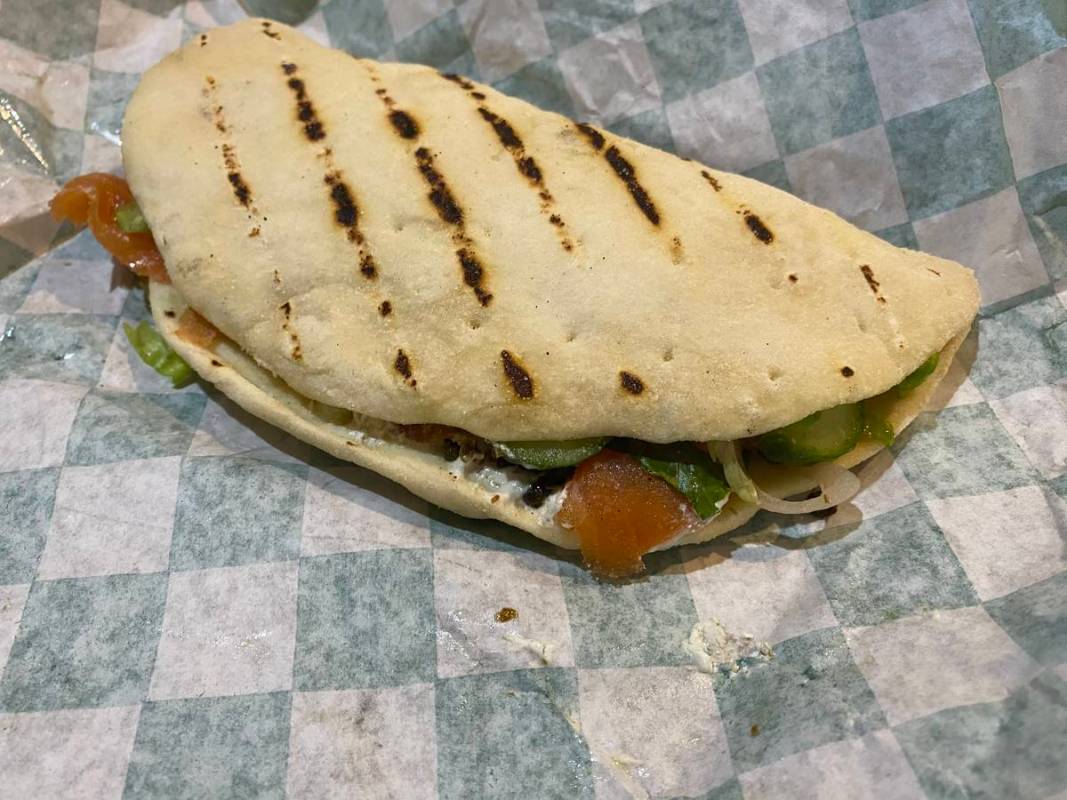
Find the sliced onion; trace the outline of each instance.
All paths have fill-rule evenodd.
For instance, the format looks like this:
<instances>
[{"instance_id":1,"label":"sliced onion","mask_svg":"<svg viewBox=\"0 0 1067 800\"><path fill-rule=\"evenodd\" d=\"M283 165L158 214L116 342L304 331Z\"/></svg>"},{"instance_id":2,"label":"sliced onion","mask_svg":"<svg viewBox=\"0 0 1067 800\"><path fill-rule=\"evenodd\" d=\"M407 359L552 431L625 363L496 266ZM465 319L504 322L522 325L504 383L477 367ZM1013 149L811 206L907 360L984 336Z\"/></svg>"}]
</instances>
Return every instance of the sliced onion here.
<instances>
[{"instance_id":1,"label":"sliced onion","mask_svg":"<svg viewBox=\"0 0 1067 800\"><path fill-rule=\"evenodd\" d=\"M803 515L835 507L848 501L860 491L861 483L858 477L850 471L832 462L813 465L802 470L820 487L820 494L813 498L797 501L792 501L770 494L758 486L746 472L735 442L711 442L708 449L723 466L727 482L740 499L772 512L790 515Z\"/></svg>"},{"instance_id":2,"label":"sliced onion","mask_svg":"<svg viewBox=\"0 0 1067 800\"><path fill-rule=\"evenodd\" d=\"M730 487L739 498L745 502L752 504L758 504L758 488L746 472L739 458L736 442L708 442L709 452L722 464L725 478Z\"/></svg>"},{"instance_id":3,"label":"sliced onion","mask_svg":"<svg viewBox=\"0 0 1067 800\"><path fill-rule=\"evenodd\" d=\"M777 513L793 515L802 515L833 508L851 499L860 491L861 483L858 477L850 471L831 462L808 467L811 476L817 483L821 491L819 495L810 499L798 501L790 501L767 493L757 486L758 503L761 508Z\"/></svg>"}]
</instances>

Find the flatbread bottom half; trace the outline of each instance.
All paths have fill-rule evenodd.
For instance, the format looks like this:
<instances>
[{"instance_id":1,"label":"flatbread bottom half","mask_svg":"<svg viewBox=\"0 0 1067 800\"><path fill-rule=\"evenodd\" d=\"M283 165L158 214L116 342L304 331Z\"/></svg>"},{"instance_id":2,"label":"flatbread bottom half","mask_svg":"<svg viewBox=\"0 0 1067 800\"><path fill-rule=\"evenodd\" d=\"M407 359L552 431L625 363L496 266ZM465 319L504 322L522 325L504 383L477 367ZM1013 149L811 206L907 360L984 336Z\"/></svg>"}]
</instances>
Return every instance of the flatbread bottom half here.
<instances>
[{"instance_id":1,"label":"flatbread bottom half","mask_svg":"<svg viewBox=\"0 0 1067 800\"><path fill-rule=\"evenodd\" d=\"M249 413L338 458L369 469L397 483L423 499L465 517L496 519L565 549L579 549L576 533L557 525L538 510L527 507L519 497L504 496L454 470L448 461L436 454L330 422L313 413L307 400L260 366L230 340L222 338L210 351L178 336L179 320L189 305L173 286L152 282L149 289L153 319L168 344L184 358L194 370ZM946 373L967 332L951 340L942 351L937 369L919 388L894 404L888 420L899 434L923 410ZM717 517L665 545L670 547L707 541L745 524L759 509L732 496ZM761 486L772 494L786 496L814 489L818 483L804 469L775 469L759 476ZM883 446L866 441L835 462L849 469L875 455Z\"/></svg>"}]
</instances>

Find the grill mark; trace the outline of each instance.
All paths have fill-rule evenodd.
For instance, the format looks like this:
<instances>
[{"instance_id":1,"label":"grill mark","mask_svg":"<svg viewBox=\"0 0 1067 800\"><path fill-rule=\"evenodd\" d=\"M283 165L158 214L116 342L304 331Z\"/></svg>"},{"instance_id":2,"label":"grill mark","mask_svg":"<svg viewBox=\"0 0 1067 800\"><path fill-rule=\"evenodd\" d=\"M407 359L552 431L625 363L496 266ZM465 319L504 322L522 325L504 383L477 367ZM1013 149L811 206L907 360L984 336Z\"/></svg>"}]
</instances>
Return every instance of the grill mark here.
<instances>
[{"instance_id":1,"label":"grill mark","mask_svg":"<svg viewBox=\"0 0 1067 800\"><path fill-rule=\"evenodd\" d=\"M390 301L386 300L380 304L378 309L381 316L384 317L389 316L392 312L392 305Z\"/></svg>"},{"instance_id":2,"label":"grill mark","mask_svg":"<svg viewBox=\"0 0 1067 800\"><path fill-rule=\"evenodd\" d=\"M764 244L771 244L774 240L774 235L765 225L760 218L749 210L743 210L743 216L746 224L755 237Z\"/></svg>"},{"instance_id":3,"label":"grill mark","mask_svg":"<svg viewBox=\"0 0 1067 800\"><path fill-rule=\"evenodd\" d=\"M258 217L259 213L254 204L251 188L243 176L235 146L229 139L231 130L225 119L223 106L218 102L218 82L213 76L206 76L203 93L210 103L215 128L221 135L222 141L220 149L227 178L237 202ZM248 236L259 236L259 227L252 228Z\"/></svg>"},{"instance_id":4,"label":"grill mark","mask_svg":"<svg viewBox=\"0 0 1067 800\"><path fill-rule=\"evenodd\" d=\"M855 374L853 369L847 365L842 367L840 371L843 376L847 378L851 377Z\"/></svg>"},{"instance_id":5,"label":"grill mark","mask_svg":"<svg viewBox=\"0 0 1067 800\"><path fill-rule=\"evenodd\" d=\"M473 291L480 304L484 307L489 305L494 295L485 291L481 284L484 277L484 269L474 253L465 248L460 248L457 253L463 272L464 281Z\"/></svg>"},{"instance_id":6,"label":"grill mark","mask_svg":"<svg viewBox=\"0 0 1067 800\"><path fill-rule=\"evenodd\" d=\"M420 147L414 152L419 171L431 189L429 198L442 220L452 225L459 226L464 225L464 215L462 209L455 200L443 178L434 166L432 153L425 147Z\"/></svg>"},{"instance_id":7,"label":"grill mark","mask_svg":"<svg viewBox=\"0 0 1067 800\"><path fill-rule=\"evenodd\" d=\"M720 182L706 170L701 170L701 175L717 193L722 189Z\"/></svg>"},{"instance_id":8,"label":"grill mark","mask_svg":"<svg viewBox=\"0 0 1067 800\"><path fill-rule=\"evenodd\" d=\"M556 228L561 246L566 252L572 252L574 245L566 230L566 226L559 214L554 212L555 200L551 193L545 186L544 175L535 158L529 155L521 138L510 123L483 103L486 98L485 94L475 90L474 84L457 76L444 75L443 77L456 83L474 99L478 101L477 112L493 130L501 144L511 155L518 170L538 192L541 213L549 214L549 221Z\"/></svg>"},{"instance_id":9,"label":"grill mark","mask_svg":"<svg viewBox=\"0 0 1067 800\"><path fill-rule=\"evenodd\" d=\"M401 375L407 385L413 388L417 387L417 380L413 378L413 373L410 360L403 349L398 349L393 365L395 371Z\"/></svg>"},{"instance_id":10,"label":"grill mark","mask_svg":"<svg viewBox=\"0 0 1067 800\"><path fill-rule=\"evenodd\" d=\"M620 371L619 376L622 389L632 395L639 395L644 392L645 387L644 382L636 375L627 371Z\"/></svg>"},{"instance_id":11,"label":"grill mark","mask_svg":"<svg viewBox=\"0 0 1067 800\"><path fill-rule=\"evenodd\" d=\"M510 150L519 150L523 149L523 143L512 127L507 121L500 117L485 106L479 106L478 111L481 116L491 125L504 147Z\"/></svg>"},{"instance_id":12,"label":"grill mark","mask_svg":"<svg viewBox=\"0 0 1067 800\"><path fill-rule=\"evenodd\" d=\"M591 126L585 123L576 123L576 127L588 140L595 150L601 151L605 144L605 137L597 130Z\"/></svg>"},{"instance_id":13,"label":"grill mark","mask_svg":"<svg viewBox=\"0 0 1067 800\"><path fill-rule=\"evenodd\" d=\"M280 40L280 36L277 32L272 30L270 21L262 21L261 26L263 34L272 39L276 40Z\"/></svg>"},{"instance_id":14,"label":"grill mark","mask_svg":"<svg viewBox=\"0 0 1067 800\"><path fill-rule=\"evenodd\" d=\"M430 190L427 196L441 220L453 228L451 237L456 248L456 256L460 266L464 283L472 290L481 307L488 306L494 296L483 287L486 271L475 251L473 242L466 232L464 211L452 193L444 177L434 164L434 156L426 146L420 146L413 153L417 169ZM381 85L381 78L374 65L363 63L371 81L376 85L375 92L389 111L388 117L392 126L401 138L417 143L421 133L419 125L409 113L396 107L396 102L390 95L387 88ZM473 89L473 84L457 75L438 73L467 90ZM378 308L384 317L391 312L391 306L387 301Z\"/></svg>"},{"instance_id":15,"label":"grill mark","mask_svg":"<svg viewBox=\"0 0 1067 800\"><path fill-rule=\"evenodd\" d=\"M516 358L507 350L502 350L500 355L504 372L511 385L513 391L518 398L524 400L532 399L535 393L533 380L527 371Z\"/></svg>"},{"instance_id":16,"label":"grill mark","mask_svg":"<svg viewBox=\"0 0 1067 800\"><path fill-rule=\"evenodd\" d=\"M284 317L282 325L283 329L288 335L290 339L291 349L291 357L297 361L302 361L302 349L297 335L291 324L291 303L287 301L279 307L283 311Z\"/></svg>"},{"instance_id":17,"label":"grill mark","mask_svg":"<svg viewBox=\"0 0 1067 800\"><path fill-rule=\"evenodd\" d=\"M454 73L439 73L443 78L459 85L466 90L470 91L475 88L471 82L461 76Z\"/></svg>"},{"instance_id":18,"label":"grill mark","mask_svg":"<svg viewBox=\"0 0 1067 800\"><path fill-rule=\"evenodd\" d=\"M227 174L228 179L232 186L236 197L243 206L248 207L251 200L251 193L249 188L239 172L232 171Z\"/></svg>"},{"instance_id":19,"label":"grill mark","mask_svg":"<svg viewBox=\"0 0 1067 800\"><path fill-rule=\"evenodd\" d=\"M287 82L287 86L291 89L297 99L297 119L304 123L303 129L307 138L312 141L319 141L325 137L326 131L313 106L307 95L305 83L301 78L290 77ZM297 68L295 64L289 63L283 63L282 68L286 75L293 75Z\"/></svg>"},{"instance_id":20,"label":"grill mark","mask_svg":"<svg viewBox=\"0 0 1067 800\"><path fill-rule=\"evenodd\" d=\"M880 291L880 282L876 280L873 271L870 266L866 265L860 265L860 269L866 282L875 296L878 303L883 304L887 302L885 298Z\"/></svg>"},{"instance_id":21,"label":"grill mark","mask_svg":"<svg viewBox=\"0 0 1067 800\"><path fill-rule=\"evenodd\" d=\"M636 204L653 225L659 226L660 222L660 217L659 213L647 192L638 181L633 165L621 154L616 146L612 145L605 153L605 158L618 176L625 184Z\"/></svg>"},{"instance_id":22,"label":"grill mark","mask_svg":"<svg viewBox=\"0 0 1067 800\"><path fill-rule=\"evenodd\" d=\"M201 33L199 37L199 43L200 47L205 47L208 42L208 35L205 33Z\"/></svg>"},{"instance_id":23,"label":"grill mark","mask_svg":"<svg viewBox=\"0 0 1067 800\"><path fill-rule=\"evenodd\" d=\"M397 133L403 138L408 139L414 139L418 137L419 133L419 127L416 122L407 112L400 110L393 110L389 115L389 119Z\"/></svg>"},{"instance_id":24,"label":"grill mark","mask_svg":"<svg viewBox=\"0 0 1067 800\"><path fill-rule=\"evenodd\" d=\"M926 267L927 270L932 273L939 277L941 277L941 273L929 267Z\"/></svg>"},{"instance_id":25,"label":"grill mark","mask_svg":"<svg viewBox=\"0 0 1067 800\"><path fill-rule=\"evenodd\" d=\"M378 275L377 265L359 225L360 212L354 193L334 161L332 148L326 146L316 154L325 165L324 183L329 189L329 195L333 210L334 221L345 231L346 239L356 245L360 273L368 280L375 280ZM282 61L281 70L289 77L286 83L293 93L297 103L296 117L298 122L304 123L304 133L310 141L318 141L326 137L325 129L318 117L303 80L293 76L298 70L297 64Z\"/></svg>"}]
</instances>

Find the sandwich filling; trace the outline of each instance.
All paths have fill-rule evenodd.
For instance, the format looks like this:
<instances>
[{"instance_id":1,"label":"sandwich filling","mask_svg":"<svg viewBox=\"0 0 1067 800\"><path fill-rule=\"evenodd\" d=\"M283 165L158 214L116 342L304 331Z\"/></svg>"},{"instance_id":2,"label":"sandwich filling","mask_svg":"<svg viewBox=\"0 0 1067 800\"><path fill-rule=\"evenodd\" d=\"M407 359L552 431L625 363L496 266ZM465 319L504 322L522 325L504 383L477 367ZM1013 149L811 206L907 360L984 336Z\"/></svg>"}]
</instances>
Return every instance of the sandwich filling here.
<instances>
[{"instance_id":1,"label":"sandwich filling","mask_svg":"<svg viewBox=\"0 0 1067 800\"><path fill-rule=\"evenodd\" d=\"M859 488L858 479L832 463L865 442L891 445L895 434L889 421L891 406L926 380L937 367L939 354L935 352L900 384L879 396L819 411L779 429L733 442L679 442L661 445L627 438L599 437L568 441L491 441L450 425L400 424L370 417L307 397L272 377L322 424L344 429L346 437L368 443L389 442L433 454L443 459L454 479L474 482L492 493L493 501L523 505L543 523L574 531L586 563L596 574L617 579L643 571L642 556L674 542L718 516L730 500L782 513L803 514L827 510L851 498ZM170 283L163 259L124 179L100 173L72 179L53 200L52 213L58 219L89 226L97 240L120 262L142 278L162 284ZM127 337L143 360L178 386L192 381L194 372L147 322L135 328L127 326ZM190 344L235 362L257 363L199 313L188 307L181 314L175 334ZM813 468L820 488L812 496L791 501L765 492L749 474L753 463L766 468ZM401 350L395 368L402 373L405 367Z\"/></svg>"}]
</instances>

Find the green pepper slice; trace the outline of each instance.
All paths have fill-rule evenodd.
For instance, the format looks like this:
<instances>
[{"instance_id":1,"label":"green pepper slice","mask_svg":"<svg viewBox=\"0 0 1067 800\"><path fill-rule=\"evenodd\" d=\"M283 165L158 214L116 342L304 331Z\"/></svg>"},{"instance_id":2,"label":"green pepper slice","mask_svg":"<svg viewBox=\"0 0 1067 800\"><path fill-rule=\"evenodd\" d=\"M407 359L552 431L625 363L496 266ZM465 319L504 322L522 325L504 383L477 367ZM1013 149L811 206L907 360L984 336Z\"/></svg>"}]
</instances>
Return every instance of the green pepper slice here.
<instances>
[{"instance_id":1,"label":"green pepper slice","mask_svg":"<svg viewBox=\"0 0 1067 800\"><path fill-rule=\"evenodd\" d=\"M160 334L146 321L142 321L136 328L128 324L124 324L124 332L130 344L144 362L162 376L170 379L174 388L181 388L191 383L195 378L195 374L191 367L174 351L167 344Z\"/></svg>"},{"instance_id":2,"label":"green pepper slice","mask_svg":"<svg viewBox=\"0 0 1067 800\"><path fill-rule=\"evenodd\" d=\"M832 460L854 448L864 430L864 415L861 403L842 405L814 413L795 423L767 433L758 438L757 449L768 461L790 465L803 465Z\"/></svg>"},{"instance_id":3,"label":"green pepper slice","mask_svg":"<svg viewBox=\"0 0 1067 800\"><path fill-rule=\"evenodd\" d=\"M607 441L606 436L566 441L519 441L494 443L494 448L499 456L515 464L534 470L545 470L575 465L594 455L602 449Z\"/></svg>"},{"instance_id":4,"label":"green pepper slice","mask_svg":"<svg viewBox=\"0 0 1067 800\"><path fill-rule=\"evenodd\" d=\"M935 352L914 371L910 374L900 383L896 387L897 396L904 396L915 390L921 384L933 373L937 366L939 361L939 353Z\"/></svg>"}]
</instances>

